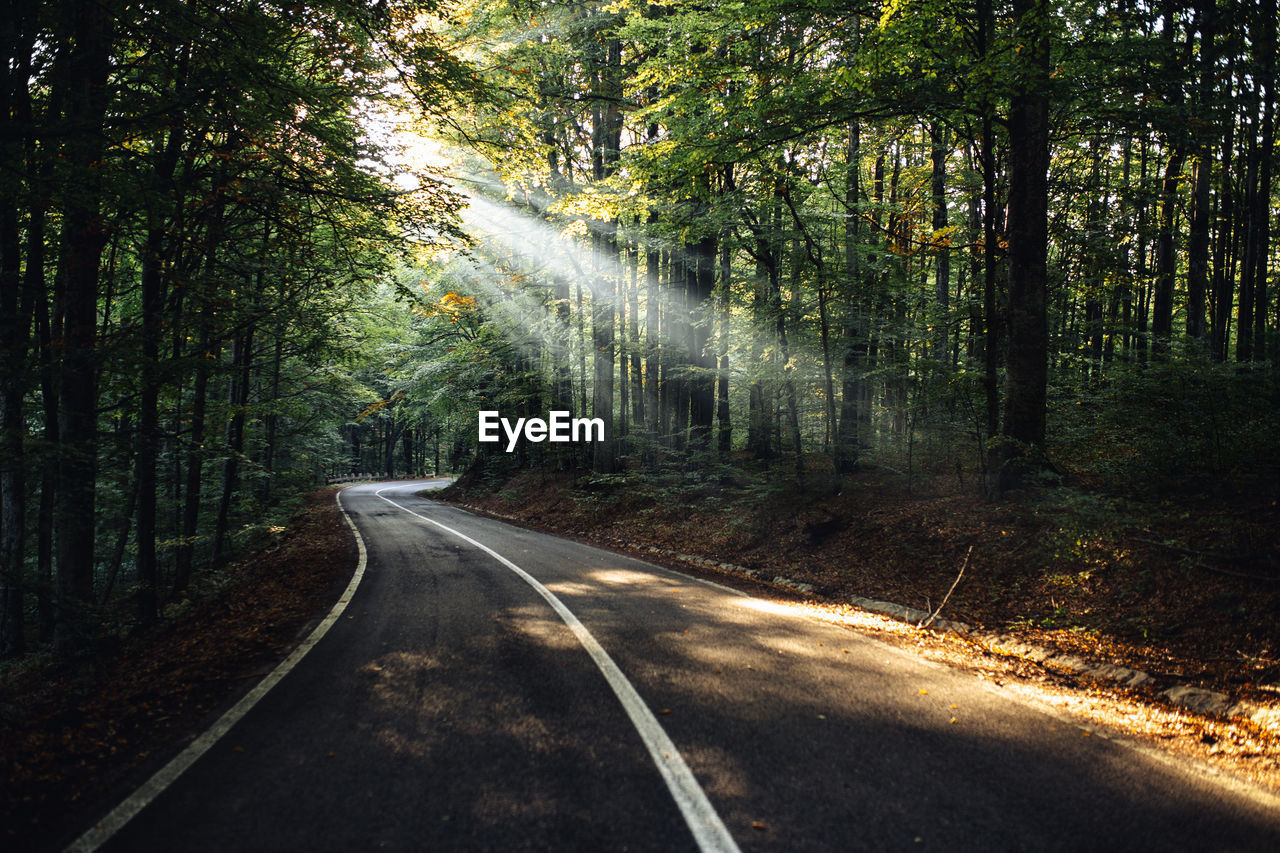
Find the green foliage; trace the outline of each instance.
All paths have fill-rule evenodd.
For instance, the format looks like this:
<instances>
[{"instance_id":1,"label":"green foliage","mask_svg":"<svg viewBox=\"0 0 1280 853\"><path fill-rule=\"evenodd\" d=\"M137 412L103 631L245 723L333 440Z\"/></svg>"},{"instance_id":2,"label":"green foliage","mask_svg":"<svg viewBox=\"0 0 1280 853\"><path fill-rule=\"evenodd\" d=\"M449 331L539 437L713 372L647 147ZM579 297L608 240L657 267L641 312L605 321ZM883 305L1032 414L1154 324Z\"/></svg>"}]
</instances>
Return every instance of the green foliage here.
<instances>
[{"instance_id":1,"label":"green foliage","mask_svg":"<svg viewBox=\"0 0 1280 853\"><path fill-rule=\"evenodd\" d=\"M1140 368L1113 368L1106 381L1095 388L1063 389L1055 397L1051 411L1058 450L1054 457L1105 487L1154 495L1169 489L1191 492L1233 490L1275 492L1280 470L1280 448L1275 439L1280 426L1280 383L1273 372L1244 370L1195 358Z\"/></svg>"}]
</instances>

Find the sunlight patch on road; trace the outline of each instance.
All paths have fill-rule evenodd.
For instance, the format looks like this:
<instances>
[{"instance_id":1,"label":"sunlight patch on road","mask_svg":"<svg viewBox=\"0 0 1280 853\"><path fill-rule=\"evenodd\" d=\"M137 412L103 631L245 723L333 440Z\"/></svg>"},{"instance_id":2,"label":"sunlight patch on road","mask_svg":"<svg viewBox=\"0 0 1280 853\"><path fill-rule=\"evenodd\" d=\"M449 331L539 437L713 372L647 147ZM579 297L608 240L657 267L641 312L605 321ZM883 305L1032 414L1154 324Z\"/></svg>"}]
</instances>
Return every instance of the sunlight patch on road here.
<instances>
[{"instance_id":1,"label":"sunlight patch on road","mask_svg":"<svg viewBox=\"0 0 1280 853\"><path fill-rule=\"evenodd\" d=\"M632 570L611 569L613 570L600 570L590 573L591 578L605 583L619 585L642 585L654 583L654 577L649 574Z\"/></svg>"},{"instance_id":2,"label":"sunlight patch on road","mask_svg":"<svg viewBox=\"0 0 1280 853\"><path fill-rule=\"evenodd\" d=\"M825 622L863 630L908 634L919 631L914 626L885 616L858 609L848 605L805 603L745 598L731 602L742 608L775 615L818 619Z\"/></svg>"},{"instance_id":3,"label":"sunlight patch on road","mask_svg":"<svg viewBox=\"0 0 1280 853\"><path fill-rule=\"evenodd\" d=\"M399 504L381 494L391 486L374 492L375 496L400 510L461 540L486 553L520 577L555 611L586 651L620 702L646 747L702 853L738 853L739 848L679 751L648 706L616 663L581 622L551 590L519 566L488 546L457 530Z\"/></svg>"}]
</instances>

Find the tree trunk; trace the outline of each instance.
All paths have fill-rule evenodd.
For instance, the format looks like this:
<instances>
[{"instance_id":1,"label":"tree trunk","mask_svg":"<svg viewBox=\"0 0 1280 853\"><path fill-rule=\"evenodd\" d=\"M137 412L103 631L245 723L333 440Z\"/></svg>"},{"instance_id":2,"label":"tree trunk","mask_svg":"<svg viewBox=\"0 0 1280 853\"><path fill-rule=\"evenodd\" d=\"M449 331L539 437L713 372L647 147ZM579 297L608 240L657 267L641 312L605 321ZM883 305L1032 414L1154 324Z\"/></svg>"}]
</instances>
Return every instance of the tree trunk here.
<instances>
[{"instance_id":1,"label":"tree trunk","mask_svg":"<svg viewBox=\"0 0 1280 853\"><path fill-rule=\"evenodd\" d=\"M233 345L232 364L232 376L229 381L228 399L230 414L225 432L227 458L223 461L220 492L212 550L212 562L216 565L223 560L229 526L231 504L237 490L240 461L244 444L244 433L249 385L251 375L254 331L250 326L236 334Z\"/></svg>"},{"instance_id":2,"label":"tree trunk","mask_svg":"<svg viewBox=\"0 0 1280 853\"><path fill-rule=\"evenodd\" d=\"M1205 302L1208 286L1210 243L1210 199L1212 160L1209 135L1201 130L1196 141L1196 151L1193 175L1192 210L1188 240L1187 308L1186 329L1188 338L1195 340L1203 338L1205 330ZM1210 121L1215 97L1213 79L1215 59L1214 34L1216 0L1197 0L1200 23L1200 75L1197 100L1202 126Z\"/></svg>"},{"instance_id":3,"label":"tree trunk","mask_svg":"<svg viewBox=\"0 0 1280 853\"><path fill-rule=\"evenodd\" d=\"M1268 282L1271 234L1272 166L1275 144L1274 117L1276 78L1275 60L1276 44L1276 8L1274 3L1263 2L1258 6L1262 19L1259 29L1261 34L1259 49L1266 91L1263 108L1257 201L1254 215L1256 232L1258 236L1257 265L1254 277L1254 337L1253 357L1255 361L1267 360Z\"/></svg>"},{"instance_id":4,"label":"tree trunk","mask_svg":"<svg viewBox=\"0 0 1280 853\"><path fill-rule=\"evenodd\" d=\"M24 655L24 553L26 522L26 483L23 453L26 428L24 408L25 384L25 363L30 342L30 298L23 291L20 269L20 240L17 197L8 195L0 200L0 338L3 349L0 353L0 659ZM8 115L7 105L0 101L5 110L0 115Z\"/></svg>"},{"instance_id":5,"label":"tree trunk","mask_svg":"<svg viewBox=\"0 0 1280 853\"><path fill-rule=\"evenodd\" d=\"M1160 227L1157 239L1156 262L1156 274L1152 300L1152 358L1157 359L1167 358L1171 342L1173 294L1177 261L1174 244L1174 232L1178 201L1178 187L1185 155L1182 145L1178 144L1174 149L1167 165L1162 185Z\"/></svg>"},{"instance_id":6,"label":"tree trunk","mask_svg":"<svg viewBox=\"0 0 1280 853\"><path fill-rule=\"evenodd\" d=\"M65 654L85 645L95 630L92 617L95 558L95 518L97 459L97 339L99 268L107 239L101 209L102 177L107 86L114 21L107 5L89 0L70 0L66 7L69 46L65 66L66 120L80 131L64 141L62 156L67 178L62 210L63 235L58 274L64 279L65 312L59 378L60 415L57 496L54 518L59 592L54 646Z\"/></svg>"},{"instance_id":7,"label":"tree trunk","mask_svg":"<svg viewBox=\"0 0 1280 853\"><path fill-rule=\"evenodd\" d=\"M646 307L644 393L645 423L648 446L645 456L646 465L651 468L657 464L656 445L662 434L663 423L659 397L660 385L659 343L660 339L659 328L661 312L660 268L661 256L652 243L646 246Z\"/></svg>"},{"instance_id":8,"label":"tree trunk","mask_svg":"<svg viewBox=\"0 0 1280 853\"><path fill-rule=\"evenodd\" d=\"M1047 375L1047 246L1049 143L1048 133L1049 19L1051 9L1047 0L1014 0L1013 6L1019 40L1024 47L1018 59L1023 81L1011 99L1009 124L1010 158L1009 211L1007 229L1009 248L1009 285L1008 352L1006 374L1000 481L1001 490L1019 485L1028 466L1041 452L1045 438Z\"/></svg>"},{"instance_id":9,"label":"tree trunk","mask_svg":"<svg viewBox=\"0 0 1280 853\"><path fill-rule=\"evenodd\" d=\"M936 315L933 341L934 357L940 364L947 361L947 342L949 335L950 256L949 237L946 233L948 218L946 192L946 163L947 153L945 128L937 121L930 124L931 154L932 226L933 230L932 249L934 256L934 308Z\"/></svg>"},{"instance_id":10,"label":"tree trunk","mask_svg":"<svg viewBox=\"0 0 1280 853\"><path fill-rule=\"evenodd\" d=\"M859 123L855 120L849 123L845 162L845 198L844 247L847 288L843 302L841 340L841 401L835 443L836 474L848 474L855 470L860 456L859 435L859 406L863 379L861 362L865 344L860 329L861 311L864 298L859 244L860 230L860 182L861 136Z\"/></svg>"},{"instance_id":11,"label":"tree trunk","mask_svg":"<svg viewBox=\"0 0 1280 853\"><path fill-rule=\"evenodd\" d=\"M692 322L688 323L688 359L694 373L688 383L690 402L691 447L703 451L710 449L710 440L715 411L715 386L714 359L708 349L713 313L712 295L714 290L717 243L715 237L707 237L689 248L693 258L692 275L688 275L689 291L686 303L690 309Z\"/></svg>"},{"instance_id":12,"label":"tree trunk","mask_svg":"<svg viewBox=\"0 0 1280 853\"><path fill-rule=\"evenodd\" d=\"M595 276L592 304L592 334L594 375L592 401L592 416L603 420L605 439L592 444L593 469L600 473L610 473L615 470L617 459L614 449L614 416L615 354L614 349L616 284L610 262L616 260L616 247L613 234L597 238L597 252L606 260L605 269Z\"/></svg>"},{"instance_id":13,"label":"tree trunk","mask_svg":"<svg viewBox=\"0 0 1280 853\"><path fill-rule=\"evenodd\" d=\"M732 449L732 431L729 389L729 352L730 320L729 304L731 280L731 255L726 234L722 236L720 243L720 255L718 291L718 340L719 352L717 370L717 420L718 434L717 449L721 459L727 459Z\"/></svg>"}]
</instances>

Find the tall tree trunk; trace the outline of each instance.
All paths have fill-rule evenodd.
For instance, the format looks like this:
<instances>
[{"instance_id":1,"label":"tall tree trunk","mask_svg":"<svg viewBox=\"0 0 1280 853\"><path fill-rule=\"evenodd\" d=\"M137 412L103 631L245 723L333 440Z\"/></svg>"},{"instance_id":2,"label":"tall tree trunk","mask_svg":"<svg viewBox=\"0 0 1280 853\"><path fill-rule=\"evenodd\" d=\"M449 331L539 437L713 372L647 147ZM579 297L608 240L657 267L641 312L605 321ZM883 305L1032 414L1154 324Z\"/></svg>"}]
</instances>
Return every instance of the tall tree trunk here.
<instances>
[{"instance_id":1,"label":"tall tree trunk","mask_svg":"<svg viewBox=\"0 0 1280 853\"><path fill-rule=\"evenodd\" d=\"M282 328L276 328L275 333L274 349L272 359L269 399L270 409L264 420L263 472L264 476L261 500L264 505L270 505L273 497L273 489L276 476L275 468L277 436L279 419L275 403L279 400L284 341ZM412 474L412 466L408 464L409 456L405 455L409 473Z\"/></svg>"},{"instance_id":2,"label":"tall tree trunk","mask_svg":"<svg viewBox=\"0 0 1280 853\"><path fill-rule=\"evenodd\" d=\"M1138 285L1135 297L1135 317L1134 346L1139 364L1145 364L1148 356L1148 332L1149 312L1148 296L1149 292L1148 281L1150 270L1148 258L1148 204L1140 193L1137 206L1135 234L1137 248L1136 269ZM1139 170L1139 186L1145 190L1148 183L1148 140L1143 136L1140 145Z\"/></svg>"},{"instance_id":3,"label":"tall tree trunk","mask_svg":"<svg viewBox=\"0 0 1280 853\"><path fill-rule=\"evenodd\" d=\"M729 388L729 353L730 317L729 305L731 282L731 254L726 233L722 234L720 244L719 280L717 285L718 321L718 343L719 351L717 369L717 421L718 433L717 450L723 460L730 455L732 444L732 431Z\"/></svg>"},{"instance_id":4,"label":"tall tree trunk","mask_svg":"<svg viewBox=\"0 0 1280 853\"><path fill-rule=\"evenodd\" d=\"M1041 452L1045 437L1047 378L1047 252L1049 148L1048 125L1049 32L1051 8L1047 0L1014 0L1015 28L1023 48L1018 59L1021 82L1011 100L1009 124L1010 156L1009 212L1007 226L1009 249L1009 285L1008 352L1006 373L1000 480L1001 490L1020 484L1028 462Z\"/></svg>"},{"instance_id":5,"label":"tall tree trunk","mask_svg":"<svg viewBox=\"0 0 1280 853\"><path fill-rule=\"evenodd\" d=\"M1257 202L1254 216L1258 238L1257 265L1254 277L1254 337L1253 358L1257 361L1264 361L1267 357L1268 281L1270 258L1271 230L1272 170L1275 146L1274 118L1276 79L1275 57L1276 49L1276 8L1274 3L1262 2L1258 8L1261 15L1259 49L1265 90L1261 136Z\"/></svg>"},{"instance_id":6,"label":"tall tree trunk","mask_svg":"<svg viewBox=\"0 0 1280 853\"><path fill-rule=\"evenodd\" d=\"M859 406L863 379L862 366L865 344L860 326L864 297L859 243L860 231L860 175L861 141L860 126L857 120L851 120L848 127L845 163L845 197L844 248L846 275L846 291L842 309L841 350L841 400L835 445L836 474L848 474L855 470L860 456L859 435Z\"/></svg>"},{"instance_id":7,"label":"tall tree trunk","mask_svg":"<svg viewBox=\"0 0 1280 853\"><path fill-rule=\"evenodd\" d=\"M1205 302L1208 286L1210 243L1210 199L1212 160L1209 135L1202 130L1197 135L1195 160L1193 170L1192 210L1188 240L1187 308L1186 329L1188 338L1195 340L1203 338L1205 330ZM1197 95L1197 104L1202 126L1209 125L1215 101L1214 70L1215 59L1214 38L1216 0L1197 0L1200 23L1200 76Z\"/></svg>"},{"instance_id":8,"label":"tall tree trunk","mask_svg":"<svg viewBox=\"0 0 1280 853\"><path fill-rule=\"evenodd\" d=\"M783 373L782 389L788 416L794 461L794 471L798 487L803 487L806 468L803 452L803 437L800 429L799 404L792 372L791 353L788 335L787 312L782 303L778 257L778 251L770 253L775 262L769 266L769 293L770 309L775 318L776 326L776 334Z\"/></svg>"},{"instance_id":9,"label":"tall tree trunk","mask_svg":"<svg viewBox=\"0 0 1280 853\"><path fill-rule=\"evenodd\" d=\"M17 196L6 193L0 200L0 342L0 443L0 658L18 657L25 652L24 629L24 555L26 520L26 464L23 458L26 428L23 402L26 390L25 365L30 343L31 308L30 295L23 292L19 253L21 245ZM0 101L4 117L9 113L8 105Z\"/></svg>"},{"instance_id":10,"label":"tall tree trunk","mask_svg":"<svg viewBox=\"0 0 1280 853\"><path fill-rule=\"evenodd\" d=\"M604 422L605 440L593 443L593 469L602 473L614 472L617 460L614 448L615 330L614 326L615 318L616 285L611 262L616 261L616 245L612 235L597 238L597 251L606 261L604 269L594 277L592 308L592 335L594 375L592 401L592 415Z\"/></svg>"},{"instance_id":11,"label":"tall tree trunk","mask_svg":"<svg viewBox=\"0 0 1280 853\"><path fill-rule=\"evenodd\" d=\"M1239 294L1237 303L1236 346L1236 360L1243 363L1252 360L1254 349L1255 274L1258 268L1258 251L1260 239L1257 215L1259 205L1258 168L1261 155L1257 141L1258 123L1256 119L1250 122L1249 141L1245 180L1245 209L1242 213L1244 250L1240 270Z\"/></svg>"},{"instance_id":12,"label":"tall tree trunk","mask_svg":"<svg viewBox=\"0 0 1280 853\"><path fill-rule=\"evenodd\" d=\"M1175 235L1175 224L1178 202L1178 186L1185 157L1183 146L1178 142L1171 153L1162 184L1160 223L1157 239L1156 260L1156 274L1152 299L1152 356L1156 359L1166 358L1171 344L1173 295L1177 262L1174 243Z\"/></svg>"},{"instance_id":13,"label":"tall tree trunk","mask_svg":"<svg viewBox=\"0 0 1280 853\"><path fill-rule=\"evenodd\" d=\"M606 221L595 240L598 259L603 261L603 269L594 277L592 342L594 350L593 416L604 421L606 439L593 444L593 468L599 472L613 472L618 464L617 441L615 433L614 403L616 363L614 319L617 313L618 283L615 271L619 268L616 223ZM595 72L595 90L600 97L593 104L593 176L596 181L605 180L615 172L620 155L622 125L621 102L621 41L610 37L604 45L603 65Z\"/></svg>"},{"instance_id":14,"label":"tall tree trunk","mask_svg":"<svg viewBox=\"0 0 1280 853\"><path fill-rule=\"evenodd\" d=\"M630 426L631 405L630 392L629 326L627 320L627 310L635 278L638 273L636 269L637 257L634 247L629 244L621 251L626 263L619 268L618 284L620 289L616 301L617 312L618 400L617 440L620 453L623 441L629 432Z\"/></svg>"},{"instance_id":15,"label":"tall tree trunk","mask_svg":"<svg viewBox=\"0 0 1280 853\"><path fill-rule=\"evenodd\" d=\"M1089 356L1089 371L1096 379L1100 372L1103 359L1104 339L1103 301L1106 282L1106 274L1100 246L1102 227L1102 210L1103 200L1095 195L1087 201L1085 268L1086 285L1085 302L1085 335ZM1090 186L1101 187L1101 144L1096 134L1090 142L1091 156Z\"/></svg>"},{"instance_id":16,"label":"tall tree trunk","mask_svg":"<svg viewBox=\"0 0 1280 853\"><path fill-rule=\"evenodd\" d=\"M633 250L632 285L628 291L628 308L631 319L628 342L629 372L631 387L630 395L632 407L632 428L643 435L646 431L646 407L640 332L639 270L640 256L639 246L635 246Z\"/></svg>"},{"instance_id":17,"label":"tall tree trunk","mask_svg":"<svg viewBox=\"0 0 1280 853\"><path fill-rule=\"evenodd\" d=\"M247 404L253 357L254 330L250 325L235 334L232 358L232 375L229 381L228 398L230 413L225 432L227 458L223 461L220 492L212 550L212 561L216 564L223 560L229 528L231 504L237 490L241 457L243 452Z\"/></svg>"},{"instance_id":18,"label":"tall tree trunk","mask_svg":"<svg viewBox=\"0 0 1280 853\"><path fill-rule=\"evenodd\" d=\"M660 386L660 340L659 327L662 308L660 284L660 272L661 254L651 241L646 247L645 265L646 271L646 304L644 394L645 422L648 447L645 456L646 465L651 468L657 464L657 441L662 437L663 421L659 398Z\"/></svg>"},{"instance_id":19,"label":"tall tree trunk","mask_svg":"<svg viewBox=\"0 0 1280 853\"><path fill-rule=\"evenodd\" d=\"M672 252L669 263L669 286L670 318L666 338L670 346L669 357L663 359L670 391L672 447L682 451L687 448L690 410L690 384L688 355L692 348L690 344L692 308L689 293L692 273L683 255Z\"/></svg>"},{"instance_id":20,"label":"tall tree trunk","mask_svg":"<svg viewBox=\"0 0 1280 853\"><path fill-rule=\"evenodd\" d=\"M948 225L948 215L946 193L946 159L948 153L945 128L939 121L930 124L931 156L932 226L933 230L932 249L934 256L934 307L936 317L933 341L934 357L940 364L947 361L947 341L949 336L950 256L950 239L946 232Z\"/></svg>"},{"instance_id":21,"label":"tall tree trunk","mask_svg":"<svg viewBox=\"0 0 1280 853\"><path fill-rule=\"evenodd\" d=\"M690 397L691 446L703 451L710 449L711 432L715 413L715 385L714 358L708 347L715 307L712 298L714 290L717 243L715 236L710 236L690 247L693 263L692 275L688 276L689 290L687 301L694 321L689 324L688 355L693 374L688 384Z\"/></svg>"},{"instance_id":22,"label":"tall tree trunk","mask_svg":"<svg viewBox=\"0 0 1280 853\"><path fill-rule=\"evenodd\" d=\"M136 453L137 495L136 545L138 578L137 609L139 621L144 625L151 625L157 617L159 579L156 544L158 499L158 454L160 442L159 417L161 315L166 299L162 270L166 248L167 224L159 207L170 189L182 144L182 131L176 126L169 133L151 180L151 206L147 233L142 252L142 264L140 276L142 353L139 422Z\"/></svg>"},{"instance_id":23,"label":"tall tree trunk","mask_svg":"<svg viewBox=\"0 0 1280 853\"><path fill-rule=\"evenodd\" d=\"M41 463L40 497L36 530L37 586L40 636L41 642L53 642L57 619L56 588L54 577L54 510L57 486L57 464L50 454ZM53 292L47 299L42 292L35 304L35 323L39 351L41 398L43 413L43 436L49 447L56 446L60 428L60 412L57 375L58 361L53 342L62 335L62 277L54 276ZM45 273L43 215L39 217L40 225L32 215L32 250L28 251L27 276L39 276L42 285ZM37 234L40 246L34 248Z\"/></svg>"},{"instance_id":24,"label":"tall tree trunk","mask_svg":"<svg viewBox=\"0 0 1280 853\"><path fill-rule=\"evenodd\" d=\"M65 139L62 154L66 177L62 211L63 234L58 273L64 280L65 311L59 376L60 420L55 536L57 554L58 594L55 645L64 654L84 645L95 630L92 617L95 558L95 521L97 458L97 339L99 268L106 241L101 205L104 134L110 52L115 25L109 5L91 0L67 0L65 14L67 51L64 69L66 121L78 131Z\"/></svg>"},{"instance_id":25,"label":"tall tree trunk","mask_svg":"<svg viewBox=\"0 0 1280 853\"><path fill-rule=\"evenodd\" d=\"M764 382L758 371L749 383L749 410L747 448L758 459L772 458L774 450L772 420L772 410ZM752 315L754 320L751 347L751 363L760 366L764 358L763 337L767 334L770 296L769 273L764 262L758 259L752 294Z\"/></svg>"},{"instance_id":26,"label":"tall tree trunk","mask_svg":"<svg viewBox=\"0 0 1280 853\"><path fill-rule=\"evenodd\" d=\"M204 443L206 427L207 393L211 368L217 357L210 349L212 345L209 326L212 321L206 308L200 312L200 333L192 392L191 427L186 466L186 484L182 516L180 543L176 557L174 577L174 593L179 594L186 590L192 575L194 559L194 544L198 530L205 454Z\"/></svg>"}]
</instances>

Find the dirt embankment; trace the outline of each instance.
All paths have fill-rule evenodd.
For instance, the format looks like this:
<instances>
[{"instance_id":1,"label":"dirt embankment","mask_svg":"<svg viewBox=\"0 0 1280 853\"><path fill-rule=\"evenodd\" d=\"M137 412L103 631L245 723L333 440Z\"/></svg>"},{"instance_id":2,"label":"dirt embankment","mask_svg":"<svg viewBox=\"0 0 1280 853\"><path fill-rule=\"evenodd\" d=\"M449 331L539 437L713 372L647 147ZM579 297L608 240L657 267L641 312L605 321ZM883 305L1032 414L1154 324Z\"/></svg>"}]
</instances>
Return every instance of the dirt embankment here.
<instances>
[{"instance_id":1,"label":"dirt embankment","mask_svg":"<svg viewBox=\"0 0 1280 853\"><path fill-rule=\"evenodd\" d=\"M0 678L0 774L5 786L0 801L0 847L9 850L59 849L74 839L62 836L118 802L207 726L252 684L276 665L332 606L356 567L356 544L335 503L335 488L311 494L287 526L272 530L269 543L211 578L186 601L169 606L159 629L125 640L113 651L71 661L54 661L42 655L8 667Z\"/></svg>"},{"instance_id":2,"label":"dirt embankment","mask_svg":"<svg viewBox=\"0 0 1280 853\"><path fill-rule=\"evenodd\" d=\"M1280 787L1280 738L1249 721L1205 717L1169 705L1159 692L1178 683L1225 693L1231 700L1280 706L1280 512L1274 504L1208 497L1144 504L1066 487L1027 493L993 504L957 483L910 484L888 469L864 471L847 480L839 492L800 493L788 485L762 487L758 482L692 483L677 475L659 482L626 475L600 478L521 471L500 482L463 479L441 497L536 527L623 549L697 573L705 570L662 553L691 555L746 568L761 579L786 578L813 588L807 596L820 608L846 609L851 596L891 601L927 612L935 611L955 585L941 615L1057 654L1144 671L1153 677L1143 688L1128 689L1035 663L1035 656L1001 654L971 638L931 635L907 625L883 629L890 639L993 678L1030 681L1045 698L1167 745L1226 764L1255 779Z\"/></svg>"}]
</instances>

